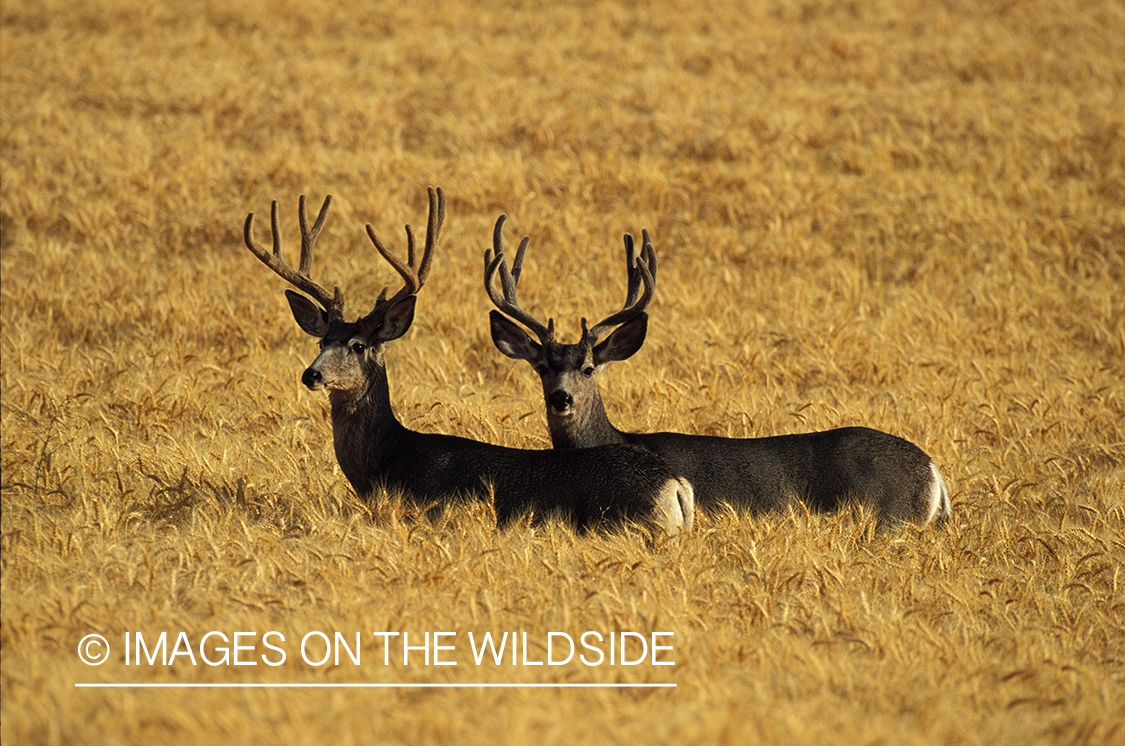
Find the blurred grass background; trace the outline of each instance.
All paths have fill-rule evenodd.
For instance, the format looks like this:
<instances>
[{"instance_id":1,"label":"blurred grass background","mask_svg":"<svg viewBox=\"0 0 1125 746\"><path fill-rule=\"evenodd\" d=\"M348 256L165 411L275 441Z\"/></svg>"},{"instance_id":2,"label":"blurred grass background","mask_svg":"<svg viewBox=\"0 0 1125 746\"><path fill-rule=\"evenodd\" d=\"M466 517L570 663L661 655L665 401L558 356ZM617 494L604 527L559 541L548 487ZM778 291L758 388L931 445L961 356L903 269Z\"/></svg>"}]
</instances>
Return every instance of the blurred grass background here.
<instances>
[{"instance_id":1,"label":"blurred grass background","mask_svg":"<svg viewBox=\"0 0 1125 746\"><path fill-rule=\"evenodd\" d=\"M194 743L206 737L293 743L607 741L1002 743L1121 743L1125 645L1121 574L1125 540L1125 10L1118 2L778 2L400 3L122 2L6 4L0 10L0 271L3 503L0 734L13 743ZM393 277L362 233L365 221L401 249L404 222L422 228L426 185L443 186L450 200L444 237L412 331L388 354L393 402L406 425L533 449L549 446L537 380L490 345L481 261L498 213L509 214L508 242L532 236L520 300L573 339L580 316L601 317L622 301L621 234L651 229L662 268L645 349L601 377L609 414L618 426L752 437L861 423L913 439L939 462L951 485L955 516L947 528L872 538L856 516L709 517L694 535L652 546L633 535L580 538L559 527L495 532L476 507L422 522L391 503L360 504L335 466L326 401L298 384L316 346L292 322L277 280L241 246L242 220L278 199L291 260L297 254L296 196L335 197L314 272L346 289L355 314ZM186 630L195 640L210 630L305 631L521 631L674 630L675 668L340 667L328 669L86 668L73 653L83 635ZM74 690L77 681L630 681L632 676L677 683L677 689L650 691L391 690Z\"/></svg>"}]
</instances>

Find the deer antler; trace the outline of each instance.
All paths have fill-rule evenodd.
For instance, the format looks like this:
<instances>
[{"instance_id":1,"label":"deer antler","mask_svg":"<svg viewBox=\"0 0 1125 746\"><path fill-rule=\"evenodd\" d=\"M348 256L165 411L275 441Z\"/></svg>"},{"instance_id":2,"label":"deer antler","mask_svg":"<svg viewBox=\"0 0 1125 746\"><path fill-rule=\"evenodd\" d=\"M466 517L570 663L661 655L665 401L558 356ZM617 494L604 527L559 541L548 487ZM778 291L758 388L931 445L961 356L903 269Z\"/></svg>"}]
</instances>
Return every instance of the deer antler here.
<instances>
[{"instance_id":1,"label":"deer antler","mask_svg":"<svg viewBox=\"0 0 1125 746\"><path fill-rule=\"evenodd\" d=\"M643 246L639 255L635 254L634 237L626 232L624 239L628 279L626 302L621 310L605 318L587 332L585 331L586 321L582 320L584 335L594 341L610 328L623 324L644 312L651 301L655 290L656 262L655 253L648 230L644 229L642 233ZM638 298L643 283L644 293Z\"/></svg>"},{"instance_id":2,"label":"deer antler","mask_svg":"<svg viewBox=\"0 0 1125 746\"><path fill-rule=\"evenodd\" d=\"M254 212L248 213L244 228L244 241L254 255L278 275L299 289L307 293L325 309L330 320L342 319L344 296L338 285L331 294L312 280L309 274L315 244L326 218L331 199L330 195L326 196L313 227L309 229L305 195L299 197L299 220L302 239L299 267L296 271L280 257L281 241L277 200L272 201L271 209L272 254L255 241L253 235Z\"/></svg>"},{"instance_id":3,"label":"deer antler","mask_svg":"<svg viewBox=\"0 0 1125 746\"><path fill-rule=\"evenodd\" d=\"M545 345L554 339L553 318L545 325L520 307L517 297L518 284L525 252L531 239L526 235L520 243L511 271L507 265L502 242L502 232L507 216L503 213L498 219L494 230L493 248L485 251L485 286L490 298L499 310L532 330ZM494 276L499 269L502 294L497 293L494 282Z\"/></svg>"},{"instance_id":4,"label":"deer antler","mask_svg":"<svg viewBox=\"0 0 1125 746\"><path fill-rule=\"evenodd\" d=\"M403 298L417 293L424 286L431 268L433 251L439 239L445 215L445 197L441 188L430 187L428 191L429 201L429 215L427 228L426 241L420 263L416 263L416 255L414 234L409 224L405 228L408 240L407 263L403 264L381 241L370 224L366 225L367 234L379 253L398 273L404 279L404 286L387 302L392 304ZM386 300L387 287L383 287L376 304L380 304Z\"/></svg>"}]
</instances>

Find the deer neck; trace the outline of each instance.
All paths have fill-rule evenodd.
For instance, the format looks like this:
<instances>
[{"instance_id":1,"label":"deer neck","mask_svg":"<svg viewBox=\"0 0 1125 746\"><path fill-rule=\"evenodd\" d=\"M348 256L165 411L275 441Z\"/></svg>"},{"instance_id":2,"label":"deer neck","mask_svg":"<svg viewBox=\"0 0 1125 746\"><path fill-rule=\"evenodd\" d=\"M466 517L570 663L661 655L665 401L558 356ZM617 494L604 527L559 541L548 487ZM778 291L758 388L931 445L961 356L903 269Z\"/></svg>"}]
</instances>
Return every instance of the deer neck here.
<instances>
[{"instance_id":1,"label":"deer neck","mask_svg":"<svg viewBox=\"0 0 1125 746\"><path fill-rule=\"evenodd\" d=\"M554 448L585 448L626 442L623 434L610 423L599 393L595 386L589 399L579 407L571 408L568 412L560 413L548 406L547 411L548 425Z\"/></svg>"},{"instance_id":2,"label":"deer neck","mask_svg":"<svg viewBox=\"0 0 1125 746\"><path fill-rule=\"evenodd\" d=\"M390 405L389 388L385 368L379 368L366 387L357 391L333 391L330 395L334 448L340 468L360 497L369 495L379 486L387 470L393 449L405 429L394 415Z\"/></svg>"}]
</instances>

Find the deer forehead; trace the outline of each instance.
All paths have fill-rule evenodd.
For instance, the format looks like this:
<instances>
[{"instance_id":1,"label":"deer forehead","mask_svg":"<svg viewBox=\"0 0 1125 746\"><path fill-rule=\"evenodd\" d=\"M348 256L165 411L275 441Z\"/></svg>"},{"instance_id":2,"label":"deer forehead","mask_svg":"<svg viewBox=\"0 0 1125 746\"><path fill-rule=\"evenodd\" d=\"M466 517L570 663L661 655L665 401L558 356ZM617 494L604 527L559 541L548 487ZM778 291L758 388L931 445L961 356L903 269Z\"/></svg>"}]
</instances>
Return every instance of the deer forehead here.
<instances>
[{"instance_id":1,"label":"deer forehead","mask_svg":"<svg viewBox=\"0 0 1125 746\"><path fill-rule=\"evenodd\" d=\"M353 341L365 342L360 324L356 322L346 322L335 320L330 325L324 336L320 340L321 349L336 345L347 346Z\"/></svg>"},{"instance_id":2,"label":"deer forehead","mask_svg":"<svg viewBox=\"0 0 1125 746\"><path fill-rule=\"evenodd\" d=\"M547 367L553 372L564 372L568 370L578 369L593 365L593 349L591 344L586 340L573 344L552 343L545 346L544 355L544 361Z\"/></svg>"}]
</instances>

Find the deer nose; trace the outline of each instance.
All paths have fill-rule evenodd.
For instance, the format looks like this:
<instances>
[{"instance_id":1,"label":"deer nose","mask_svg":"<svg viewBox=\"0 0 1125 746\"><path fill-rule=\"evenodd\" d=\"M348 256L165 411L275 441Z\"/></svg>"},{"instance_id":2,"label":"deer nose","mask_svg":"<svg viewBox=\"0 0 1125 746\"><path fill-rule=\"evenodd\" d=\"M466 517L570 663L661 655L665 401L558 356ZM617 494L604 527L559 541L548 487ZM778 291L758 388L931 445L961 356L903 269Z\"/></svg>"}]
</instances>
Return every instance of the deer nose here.
<instances>
[{"instance_id":1,"label":"deer nose","mask_svg":"<svg viewBox=\"0 0 1125 746\"><path fill-rule=\"evenodd\" d=\"M561 390L557 390L549 395L548 399L548 403L551 409L560 412L567 411L573 404L573 398L568 392Z\"/></svg>"},{"instance_id":2,"label":"deer nose","mask_svg":"<svg viewBox=\"0 0 1125 746\"><path fill-rule=\"evenodd\" d=\"M322 383L322 374L317 370L311 367L304 371L301 379L303 384L308 388L315 390L318 385Z\"/></svg>"}]
</instances>

